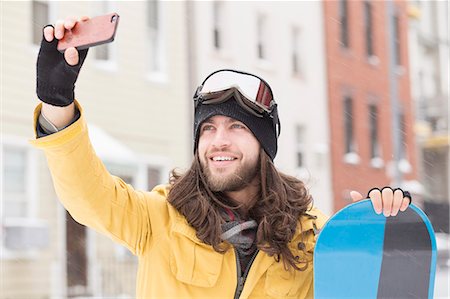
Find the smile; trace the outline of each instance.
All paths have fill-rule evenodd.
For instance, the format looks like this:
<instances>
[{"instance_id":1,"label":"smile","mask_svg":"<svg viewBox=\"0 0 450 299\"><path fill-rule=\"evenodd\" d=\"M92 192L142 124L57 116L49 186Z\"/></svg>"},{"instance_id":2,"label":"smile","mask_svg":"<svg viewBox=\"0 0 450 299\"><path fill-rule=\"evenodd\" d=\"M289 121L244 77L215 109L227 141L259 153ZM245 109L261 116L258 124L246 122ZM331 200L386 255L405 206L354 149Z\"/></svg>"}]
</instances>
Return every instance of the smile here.
<instances>
[{"instance_id":1,"label":"smile","mask_svg":"<svg viewBox=\"0 0 450 299\"><path fill-rule=\"evenodd\" d=\"M210 158L214 161L232 161L236 159L237 158L232 157L222 156L218 156L216 157L215 157Z\"/></svg>"}]
</instances>

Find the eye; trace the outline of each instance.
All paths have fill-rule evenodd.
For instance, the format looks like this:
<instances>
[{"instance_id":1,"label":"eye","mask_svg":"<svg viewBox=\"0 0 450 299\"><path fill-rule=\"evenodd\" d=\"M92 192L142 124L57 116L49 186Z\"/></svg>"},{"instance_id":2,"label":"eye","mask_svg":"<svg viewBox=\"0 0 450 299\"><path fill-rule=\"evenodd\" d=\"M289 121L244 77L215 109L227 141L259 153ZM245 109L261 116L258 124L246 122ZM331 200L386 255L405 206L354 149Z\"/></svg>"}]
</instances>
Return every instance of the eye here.
<instances>
[{"instance_id":1,"label":"eye","mask_svg":"<svg viewBox=\"0 0 450 299\"><path fill-rule=\"evenodd\" d=\"M244 125L240 123L233 123L231 126L231 128L238 129L245 129L248 128Z\"/></svg>"},{"instance_id":2,"label":"eye","mask_svg":"<svg viewBox=\"0 0 450 299\"><path fill-rule=\"evenodd\" d=\"M213 129L214 127L212 125L206 124L201 127L201 131L208 131Z\"/></svg>"}]
</instances>

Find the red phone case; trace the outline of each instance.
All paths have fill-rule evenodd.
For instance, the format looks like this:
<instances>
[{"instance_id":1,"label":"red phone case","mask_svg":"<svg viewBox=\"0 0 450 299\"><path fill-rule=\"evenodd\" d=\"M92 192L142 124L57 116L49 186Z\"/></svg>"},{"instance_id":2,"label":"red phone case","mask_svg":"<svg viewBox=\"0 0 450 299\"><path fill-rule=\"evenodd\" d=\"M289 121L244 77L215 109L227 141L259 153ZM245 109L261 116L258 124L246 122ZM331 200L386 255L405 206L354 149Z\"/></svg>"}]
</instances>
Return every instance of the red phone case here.
<instances>
[{"instance_id":1,"label":"red phone case","mask_svg":"<svg viewBox=\"0 0 450 299\"><path fill-rule=\"evenodd\" d=\"M77 24L70 30L66 30L63 38L59 40L57 48L60 52L64 52L68 48L75 47L79 50L85 49L94 46L114 41L115 35L119 20L119 15L116 13L111 13L106 15L95 17L86 21L77 22Z\"/></svg>"}]
</instances>

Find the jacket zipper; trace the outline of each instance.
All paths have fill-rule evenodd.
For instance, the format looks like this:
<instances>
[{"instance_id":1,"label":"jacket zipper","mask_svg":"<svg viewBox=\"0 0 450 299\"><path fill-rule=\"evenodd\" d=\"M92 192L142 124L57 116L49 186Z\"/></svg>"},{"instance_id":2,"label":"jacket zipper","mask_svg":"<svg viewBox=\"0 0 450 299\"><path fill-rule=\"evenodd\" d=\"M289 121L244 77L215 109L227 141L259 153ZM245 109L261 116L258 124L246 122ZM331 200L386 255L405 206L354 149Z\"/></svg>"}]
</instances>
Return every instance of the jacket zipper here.
<instances>
[{"instance_id":1,"label":"jacket zipper","mask_svg":"<svg viewBox=\"0 0 450 299\"><path fill-rule=\"evenodd\" d=\"M238 299L239 298L244 287L245 282L252 264L255 259L257 254L260 250L256 250L248 264L243 276L241 274L242 269L241 268L238 254L236 249L234 249L236 258L237 272L238 277L237 278L238 283L235 292L234 299Z\"/></svg>"}]
</instances>

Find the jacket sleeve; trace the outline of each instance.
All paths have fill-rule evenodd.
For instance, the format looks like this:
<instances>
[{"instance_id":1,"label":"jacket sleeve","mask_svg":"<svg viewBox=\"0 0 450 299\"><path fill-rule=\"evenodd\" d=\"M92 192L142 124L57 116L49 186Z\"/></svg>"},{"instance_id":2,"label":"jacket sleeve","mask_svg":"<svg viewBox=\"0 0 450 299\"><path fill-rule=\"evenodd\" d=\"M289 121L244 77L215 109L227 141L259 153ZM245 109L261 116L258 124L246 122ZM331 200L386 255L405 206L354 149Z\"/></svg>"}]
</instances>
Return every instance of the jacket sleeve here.
<instances>
[{"instance_id":1,"label":"jacket sleeve","mask_svg":"<svg viewBox=\"0 0 450 299\"><path fill-rule=\"evenodd\" d=\"M62 203L76 221L107 235L128 248L135 254L140 254L144 249L151 234L151 226L146 202L152 194L137 191L118 177L112 176L106 169L104 165L95 153L89 139L87 127L81 107L76 103L80 112L80 118L71 125L56 133L29 141L36 147L44 150L52 177L56 193ZM34 122L36 127L41 108L41 104L35 109Z\"/></svg>"},{"instance_id":2,"label":"jacket sleeve","mask_svg":"<svg viewBox=\"0 0 450 299\"><path fill-rule=\"evenodd\" d=\"M80 115L79 109L75 109L75 115L72 121L67 125L63 128L59 129L57 128L48 120L45 117L42 113L39 113L38 120L36 124L36 137L39 138L55 133L69 126L79 119Z\"/></svg>"}]
</instances>

